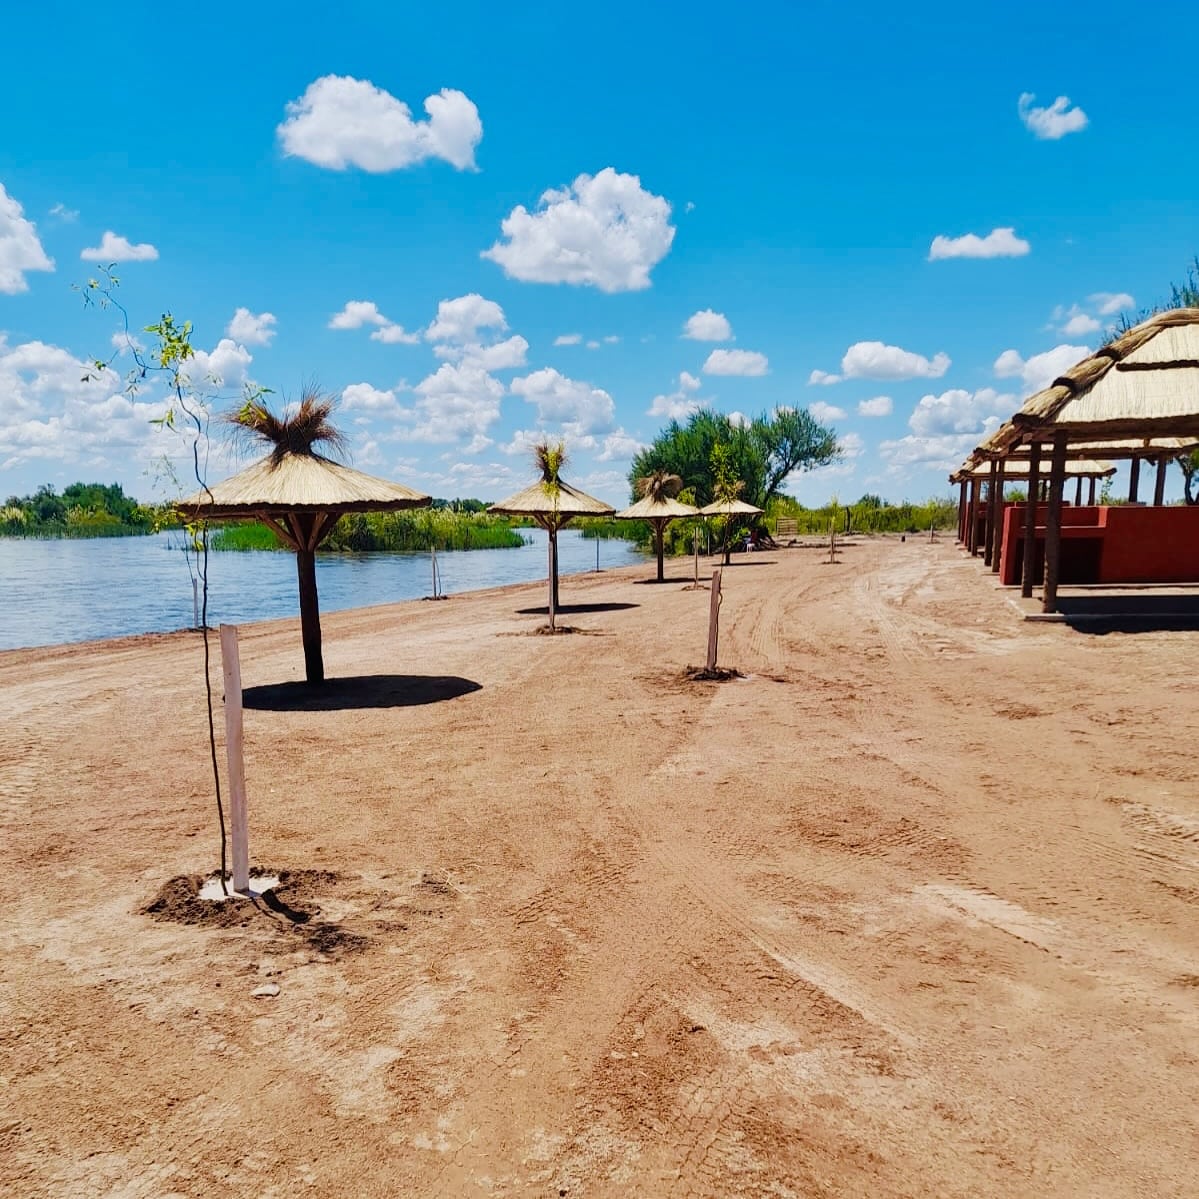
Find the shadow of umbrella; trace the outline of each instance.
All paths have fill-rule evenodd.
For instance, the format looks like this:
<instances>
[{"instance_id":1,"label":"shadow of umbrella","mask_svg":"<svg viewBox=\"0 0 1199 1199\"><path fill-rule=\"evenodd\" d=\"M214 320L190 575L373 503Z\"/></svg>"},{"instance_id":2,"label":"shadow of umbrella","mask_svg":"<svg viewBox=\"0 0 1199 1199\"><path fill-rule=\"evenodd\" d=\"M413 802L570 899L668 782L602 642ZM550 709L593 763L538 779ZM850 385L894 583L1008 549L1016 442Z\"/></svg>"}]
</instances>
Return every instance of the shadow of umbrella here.
<instances>
[{"instance_id":1,"label":"shadow of umbrella","mask_svg":"<svg viewBox=\"0 0 1199 1199\"><path fill-rule=\"evenodd\" d=\"M641 605L628 602L606 602L604 603L584 603L560 605L555 608L556 613L563 614L573 614L617 611L635 608ZM548 609L544 606L516 609L517 614L526 615L547 615Z\"/></svg>"},{"instance_id":2,"label":"shadow of umbrella","mask_svg":"<svg viewBox=\"0 0 1199 1199\"><path fill-rule=\"evenodd\" d=\"M474 681L456 676L374 675L341 677L316 685L301 681L262 685L246 688L243 692L243 706L248 709L271 711L329 711L363 709L383 709L425 705L453 699L480 690L482 685Z\"/></svg>"}]
</instances>

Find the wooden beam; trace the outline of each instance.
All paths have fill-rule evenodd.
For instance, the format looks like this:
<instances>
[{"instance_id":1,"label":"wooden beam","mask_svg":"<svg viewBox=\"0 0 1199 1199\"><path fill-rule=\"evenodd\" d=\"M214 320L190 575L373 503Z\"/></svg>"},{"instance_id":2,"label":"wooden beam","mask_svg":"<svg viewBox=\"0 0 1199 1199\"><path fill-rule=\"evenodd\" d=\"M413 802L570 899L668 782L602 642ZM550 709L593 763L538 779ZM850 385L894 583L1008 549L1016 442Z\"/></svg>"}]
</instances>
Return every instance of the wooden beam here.
<instances>
[{"instance_id":1,"label":"wooden beam","mask_svg":"<svg viewBox=\"0 0 1199 1199\"><path fill-rule=\"evenodd\" d=\"M1154 495L1154 506L1162 506L1164 502L1164 497L1169 459L1164 456L1158 459Z\"/></svg>"},{"instance_id":2,"label":"wooden beam","mask_svg":"<svg viewBox=\"0 0 1199 1199\"><path fill-rule=\"evenodd\" d=\"M981 484L980 477L974 477L971 481L966 545L972 556L977 556L978 549L977 522Z\"/></svg>"},{"instance_id":3,"label":"wooden beam","mask_svg":"<svg viewBox=\"0 0 1199 1199\"><path fill-rule=\"evenodd\" d=\"M1138 502L1138 497L1139 477L1141 460L1138 458L1133 458L1130 463L1130 477L1128 501L1131 504Z\"/></svg>"},{"instance_id":4,"label":"wooden beam","mask_svg":"<svg viewBox=\"0 0 1199 1199\"><path fill-rule=\"evenodd\" d=\"M997 459L992 459L990 463L990 470L988 482L988 496L984 535L984 563L990 567L993 552L995 516L997 499L997 491L999 476L999 463Z\"/></svg>"},{"instance_id":5,"label":"wooden beam","mask_svg":"<svg viewBox=\"0 0 1199 1199\"><path fill-rule=\"evenodd\" d=\"M1062 501L1064 488L1066 456L1069 434L1063 431L1054 435L1049 485L1049 494L1046 533L1045 572L1043 595L1043 613L1054 613L1057 609L1057 594L1060 574Z\"/></svg>"},{"instance_id":6,"label":"wooden beam","mask_svg":"<svg viewBox=\"0 0 1199 1199\"><path fill-rule=\"evenodd\" d=\"M1001 459L998 463L997 492L993 510L993 519L994 529L992 540L991 570L993 574L999 573L1002 547L1004 508L1005 476L1006 461Z\"/></svg>"},{"instance_id":7,"label":"wooden beam","mask_svg":"<svg viewBox=\"0 0 1199 1199\"><path fill-rule=\"evenodd\" d=\"M1083 476L1079 475L1076 480L1075 498L1074 501L1075 506L1081 506L1082 502Z\"/></svg>"},{"instance_id":8,"label":"wooden beam","mask_svg":"<svg viewBox=\"0 0 1199 1199\"><path fill-rule=\"evenodd\" d=\"M959 485L958 528L957 542L963 545L965 541L968 483L964 478Z\"/></svg>"},{"instance_id":9,"label":"wooden beam","mask_svg":"<svg viewBox=\"0 0 1199 1199\"><path fill-rule=\"evenodd\" d=\"M1097 479L1093 476L1089 481L1088 504L1090 506L1094 506L1096 502Z\"/></svg>"},{"instance_id":10,"label":"wooden beam","mask_svg":"<svg viewBox=\"0 0 1199 1199\"><path fill-rule=\"evenodd\" d=\"M224 688L224 703L228 778L230 798L232 877L233 891L245 894L249 889L248 852L248 823L244 768L242 687L236 625L221 624L219 630Z\"/></svg>"},{"instance_id":11,"label":"wooden beam","mask_svg":"<svg viewBox=\"0 0 1199 1199\"><path fill-rule=\"evenodd\" d=\"M1041 446L1040 442L1033 442L1029 458L1029 478L1025 516L1022 574L1022 597L1031 597L1032 593L1035 565L1037 494L1040 482Z\"/></svg>"}]
</instances>

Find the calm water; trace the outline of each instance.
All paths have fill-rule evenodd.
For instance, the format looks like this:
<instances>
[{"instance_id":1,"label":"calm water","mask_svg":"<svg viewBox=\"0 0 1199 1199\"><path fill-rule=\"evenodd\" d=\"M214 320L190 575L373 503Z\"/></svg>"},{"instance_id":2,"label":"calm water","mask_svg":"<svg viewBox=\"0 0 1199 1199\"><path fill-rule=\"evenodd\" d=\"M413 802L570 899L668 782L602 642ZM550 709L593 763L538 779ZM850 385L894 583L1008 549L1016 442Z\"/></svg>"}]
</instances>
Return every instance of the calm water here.
<instances>
[{"instance_id":1,"label":"calm water","mask_svg":"<svg viewBox=\"0 0 1199 1199\"><path fill-rule=\"evenodd\" d=\"M43 541L0 538L0 650L179 629L193 624L192 589L178 533L144 537ZM210 555L209 624L236 623L299 615L294 555L288 552L218 552ZM317 580L322 612L401 601L432 594L429 554L375 554L317 555ZM448 594L546 578L545 534L539 529L521 530L529 540L523 548L448 552L438 555L442 591ZM596 542L566 529L558 536L561 575L596 569ZM642 559L630 543L605 539L599 549L601 569L624 566Z\"/></svg>"}]
</instances>

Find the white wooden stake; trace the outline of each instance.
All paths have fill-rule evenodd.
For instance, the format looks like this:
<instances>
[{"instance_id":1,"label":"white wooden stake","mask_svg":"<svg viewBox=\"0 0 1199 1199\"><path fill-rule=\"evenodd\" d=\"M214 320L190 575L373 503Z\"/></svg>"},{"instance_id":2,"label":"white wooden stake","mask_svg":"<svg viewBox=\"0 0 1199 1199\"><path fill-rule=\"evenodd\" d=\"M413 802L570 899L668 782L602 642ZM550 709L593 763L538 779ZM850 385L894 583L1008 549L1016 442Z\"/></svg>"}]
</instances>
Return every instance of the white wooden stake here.
<instances>
[{"instance_id":1,"label":"white wooden stake","mask_svg":"<svg viewBox=\"0 0 1199 1199\"><path fill-rule=\"evenodd\" d=\"M231 825L233 891L243 893L249 891L248 848L248 826L243 753L243 723L242 692L237 631L237 625L221 624L219 629L224 686L224 701Z\"/></svg>"},{"instance_id":2,"label":"white wooden stake","mask_svg":"<svg viewBox=\"0 0 1199 1199\"><path fill-rule=\"evenodd\" d=\"M719 616L719 611L721 600L721 568L716 568L713 572L711 587L710 618L706 670L710 671L716 671Z\"/></svg>"}]
</instances>

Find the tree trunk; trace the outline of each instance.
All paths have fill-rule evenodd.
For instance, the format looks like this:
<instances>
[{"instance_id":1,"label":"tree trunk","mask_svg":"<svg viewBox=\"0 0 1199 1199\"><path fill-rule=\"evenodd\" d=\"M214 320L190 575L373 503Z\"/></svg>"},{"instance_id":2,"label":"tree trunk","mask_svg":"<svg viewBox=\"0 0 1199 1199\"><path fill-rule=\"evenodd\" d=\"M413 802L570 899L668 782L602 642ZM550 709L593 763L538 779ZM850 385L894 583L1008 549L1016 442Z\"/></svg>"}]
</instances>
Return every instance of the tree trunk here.
<instances>
[{"instance_id":1,"label":"tree trunk","mask_svg":"<svg viewBox=\"0 0 1199 1199\"><path fill-rule=\"evenodd\" d=\"M318 597L315 568L315 551L306 549L298 549L296 553L301 624L307 682L311 684L318 684L324 682L324 677Z\"/></svg>"}]
</instances>

